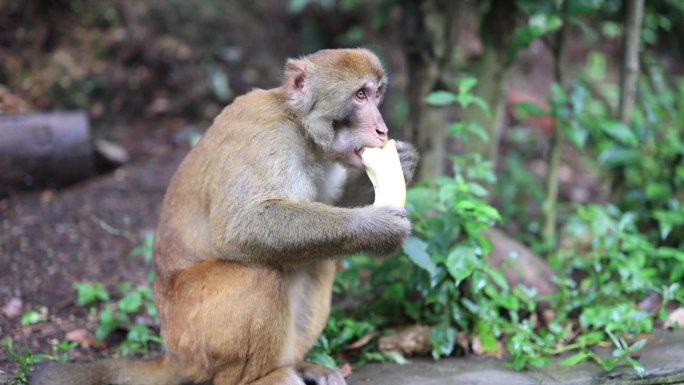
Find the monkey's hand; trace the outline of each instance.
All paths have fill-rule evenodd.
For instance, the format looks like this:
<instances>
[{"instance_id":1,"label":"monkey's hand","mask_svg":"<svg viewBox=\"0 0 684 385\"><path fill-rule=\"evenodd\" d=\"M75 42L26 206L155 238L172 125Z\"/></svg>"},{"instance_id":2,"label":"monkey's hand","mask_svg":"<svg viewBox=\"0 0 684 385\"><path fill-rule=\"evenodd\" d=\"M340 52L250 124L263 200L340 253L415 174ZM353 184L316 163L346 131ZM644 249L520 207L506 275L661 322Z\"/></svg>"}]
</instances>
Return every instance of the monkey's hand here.
<instances>
[{"instance_id":1,"label":"monkey's hand","mask_svg":"<svg viewBox=\"0 0 684 385\"><path fill-rule=\"evenodd\" d=\"M418 163L419 157L416 150L414 146L408 142L396 141L396 148L399 156L402 169L407 186L411 183L417 163Z\"/></svg>"},{"instance_id":2,"label":"monkey's hand","mask_svg":"<svg viewBox=\"0 0 684 385\"><path fill-rule=\"evenodd\" d=\"M331 369L318 365L302 362L296 366L296 370L301 378L303 379L306 385L346 385L347 383L339 371Z\"/></svg>"},{"instance_id":3,"label":"monkey's hand","mask_svg":"<svg viewBox=\"0 0 684 385\"><path fill-rule=\"evenodd\" d=\"M379 255L388 255L393 253L401 248L406 238L411 233L411 225L407 217L405 209L391 206L368 206L363 209L363 221L359 235L364 243L362 249L366 250Z\"/></svg>"}]
</instances>

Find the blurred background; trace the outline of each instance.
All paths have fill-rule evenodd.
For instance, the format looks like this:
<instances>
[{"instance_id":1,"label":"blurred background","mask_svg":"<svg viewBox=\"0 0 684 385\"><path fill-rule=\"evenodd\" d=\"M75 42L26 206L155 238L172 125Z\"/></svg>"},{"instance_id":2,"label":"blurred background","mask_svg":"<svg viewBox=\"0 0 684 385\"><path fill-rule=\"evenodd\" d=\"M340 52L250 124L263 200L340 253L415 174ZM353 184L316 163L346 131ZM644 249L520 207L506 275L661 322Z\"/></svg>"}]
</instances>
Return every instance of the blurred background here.
<instances>
[{"instance_id":1,"label":"blurred background","mask_svg":"<svg viewBox=\"0 0 684 385\"><path fill-rule=\"evenodd\" d=\"M684 0L487 0L289 0L285 1L85 0L0 0L0 266L0 335L9 357L0 359L0 374L20 384L36 352L50 352L52 359L82 359L97 354L145 355L158 349L156 318L149 289L152 236L164 190L178 163L225 105L250 89L278 87L286 59L328 48L367 47L381 57L391 81L382 109L391 136L414 143L421 154L417 187L408 195L416 236L398 257L382 264L364 256L341 263L335 301L341 305L328 330L347 329L346 339L328 340L316 349L317 359L333 366L342 352L360 350L370 359L397 360L397 356L377 354L369 338L359 345L355 340L395 325L389 320L432 325L428 350L437 357L455 352L513 356L520 369L549 353L530 335L516 342L532 350L508 348L521 320L535 315L538 328L569 327L574 336L550 333L569 343L581 332L603 332L596 342L608 340L605 321L620 335L634 335L664 325L684 300L683 208L684 43ZM373 312L370 323L359 322L352 309L362 299ZM462 291L464 282L491 282L510 298L474 286ZM619 318L603 312L606 301L625 306ZM621 318L643 313L650 323L632 325ZM508 267L513 252L525 272L527 277ZM594 309L589 321L579 322L582 309ZM550 312L540 313L537 303L553 303ZM469 262L449 256L455 252L473 257ZM519 283L534 292L513 292ZM372 279L378 270L385 278Z\"/></svg>"}]
</instances>

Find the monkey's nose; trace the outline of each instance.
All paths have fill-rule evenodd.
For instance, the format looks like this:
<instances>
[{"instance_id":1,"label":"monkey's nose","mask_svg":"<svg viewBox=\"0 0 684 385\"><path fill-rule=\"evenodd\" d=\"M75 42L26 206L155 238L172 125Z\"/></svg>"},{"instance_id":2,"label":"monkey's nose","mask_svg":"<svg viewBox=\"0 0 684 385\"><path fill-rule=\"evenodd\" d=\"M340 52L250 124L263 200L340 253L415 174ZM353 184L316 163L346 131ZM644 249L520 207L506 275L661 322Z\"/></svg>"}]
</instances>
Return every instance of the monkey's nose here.
<instances>
[{"instance_id":1,"label":"monkey's nose","mask_svg":"<svg viewBox=\"0 0 684 385\"><path fill-rule=\"evenodd\" d=\"M380 124L376 126L376 132L381 139L387 139L387 135L388 131L387 127L383 124Z\"/></svg>"}]
</instances>

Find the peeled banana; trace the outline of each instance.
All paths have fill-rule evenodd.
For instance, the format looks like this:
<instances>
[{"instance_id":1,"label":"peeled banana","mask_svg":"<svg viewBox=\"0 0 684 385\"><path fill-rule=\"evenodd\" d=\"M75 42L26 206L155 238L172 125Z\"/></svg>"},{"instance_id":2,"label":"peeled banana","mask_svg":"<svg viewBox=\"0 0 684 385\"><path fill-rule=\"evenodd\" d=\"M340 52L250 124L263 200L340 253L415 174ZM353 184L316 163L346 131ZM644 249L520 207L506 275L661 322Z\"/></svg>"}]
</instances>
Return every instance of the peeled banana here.
<instances>
[{"instance_id":1,"label":"peeled banana","mask_svg":"<svg viewBox=\"0 0 684 385\"><path fill-rule=\"evenodd\" d=\"M367 147L362 150L361 154L362 162L366 168L366 172L373 185L375 192L374 206L385 206L404 207L406 200L406 185L398 153L397 152L395 140L390 140L381 148L375 148Z\"/></svg>"}]
</instances>

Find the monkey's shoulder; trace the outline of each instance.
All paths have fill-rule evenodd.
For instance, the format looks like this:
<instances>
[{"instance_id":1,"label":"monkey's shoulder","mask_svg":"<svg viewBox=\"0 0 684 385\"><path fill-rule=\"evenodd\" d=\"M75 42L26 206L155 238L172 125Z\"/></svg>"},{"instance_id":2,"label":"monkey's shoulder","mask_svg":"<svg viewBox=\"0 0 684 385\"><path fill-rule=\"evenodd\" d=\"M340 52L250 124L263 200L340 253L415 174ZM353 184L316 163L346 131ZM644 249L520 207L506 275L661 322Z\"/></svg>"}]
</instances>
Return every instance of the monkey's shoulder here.
<instances>
[{"instance_id":1,"label":"monkey's shoulder","mask_svg":"<svg viewBox=\"0 0 684 385\"><path fill-rule=\"evenodd\" d=\"M266 90L262 89L255 89L234 99L232 103L225 107L217 119L221 118L228 123L237 123L248 122L262 125L266 123L276 124L282 121L286 117L287 113L284 107L285 103L285 97L279 88Z\"/></svg>"}]
</instances>

